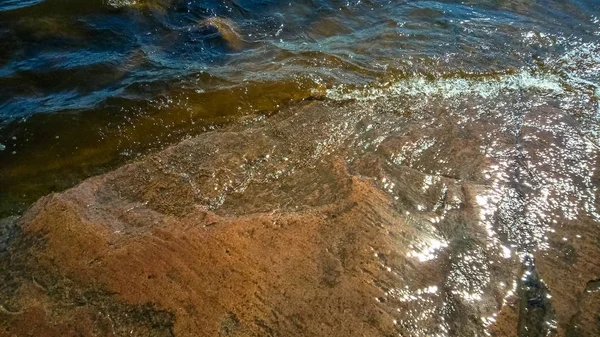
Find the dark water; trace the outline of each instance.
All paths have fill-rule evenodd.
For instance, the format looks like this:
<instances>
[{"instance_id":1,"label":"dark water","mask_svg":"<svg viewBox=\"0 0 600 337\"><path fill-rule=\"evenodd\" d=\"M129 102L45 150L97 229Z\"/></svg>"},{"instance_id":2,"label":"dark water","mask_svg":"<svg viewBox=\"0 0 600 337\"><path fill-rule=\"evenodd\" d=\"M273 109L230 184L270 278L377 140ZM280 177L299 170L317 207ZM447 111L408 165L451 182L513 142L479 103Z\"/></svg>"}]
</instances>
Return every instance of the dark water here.
<instances>
[{"instance_id":1,"label":"dark water","mask_svg":"<svg viewBox=\"0 0 600 337\"><path fill-rule=\"evenodd\" d=\"M416 78L431 80L450 78L486 80L507 74L518 74L554 76L553 81L567 91L579 86L591 100L599 74L600 2L593 1L250 1L107 0L2 0L0 6L0 148L0 215L18 214L41 195L68 187L88 176L102 172L143 153L242 117L268 114L289 103L311 97L323 97L325 89L383 85ZM205 19L219 17L219 24L207 24Z\"/></svg>"}]
</instances>

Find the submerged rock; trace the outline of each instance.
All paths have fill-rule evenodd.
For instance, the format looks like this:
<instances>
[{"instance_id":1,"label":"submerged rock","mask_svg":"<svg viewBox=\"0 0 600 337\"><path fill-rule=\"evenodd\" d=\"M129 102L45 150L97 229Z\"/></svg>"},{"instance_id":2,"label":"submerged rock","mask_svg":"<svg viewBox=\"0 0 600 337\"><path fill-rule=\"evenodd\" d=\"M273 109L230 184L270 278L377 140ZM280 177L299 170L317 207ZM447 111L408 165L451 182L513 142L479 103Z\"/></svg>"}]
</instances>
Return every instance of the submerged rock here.
<instances>
[{"instance_id":1,"label":"submerged rock","mask_svg":"<svg viewBox=\"0 0 600 337\"><path fill-rule=\"evenodd\" d=\"M124 8L145 9L158 12L159 13L165 13L168 8L173 4L173 0L109 0L105 3L115 8Z\"/></svg>"},{"instance_id":2,"label":"submerged rock","mask_svg":"<svg viewBox=\"0 0 600 337\"><path fill-rule=\"evenodd\" d=\"M220 17L210 17L203 20L199 23L199 27L211 27L217 30L217 31L230 48L237 51L242 50L244 47L245 43L240 34L238 33L239 29L235 23L231 20L226 18Z\"/></svg>"},{"instance_id":3,"label":"submerged rock","mask_svg":"<svg viewBox=\"0 0 600 337\"><path fill-rule=\"evenodd\" d=\"M600 278L600 231L595 216L596 149L568 128L577 122L549 104L537 104L515 119L506 117L506 110L481 115L478 105L448 108L443 101L431 102L422 114L411 114L398 103L381 99L368 102L307 102L266 119L243 123L191 139L109 173L89 179L67 191L42 198L17 221L21 234L12 242L0 265L5 281L0 287L0 332L10 336L38 335L49 336L427 336L532 335L529 331L565 336L569 333L596 336L599 298L589 283ZM547 181L556 181L570 188L577 216L564 215L556 201L565 196L557 187L548 189ZM578 171L565 170L575 157L593 169L588 179ZM553 130L546 121L551 119L561 128ZM569 157L560 151L570 144Z\"/></svg>"}]
</instances>

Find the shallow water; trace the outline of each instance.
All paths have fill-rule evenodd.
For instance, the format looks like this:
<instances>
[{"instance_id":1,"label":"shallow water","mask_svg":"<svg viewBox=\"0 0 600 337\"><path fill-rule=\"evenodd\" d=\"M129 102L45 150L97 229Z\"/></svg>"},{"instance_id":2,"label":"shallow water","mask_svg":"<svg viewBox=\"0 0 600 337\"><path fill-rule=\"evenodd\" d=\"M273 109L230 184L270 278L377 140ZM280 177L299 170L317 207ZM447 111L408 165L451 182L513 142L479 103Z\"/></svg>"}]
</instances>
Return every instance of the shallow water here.
<instances>
[{"instance_id":1,"label":"shallow water","mask_svg":"<svg viewBox=\"0 0 600 337\"><path fill-rule=\"evenodd\" d=\"M381 264L405 283L407 288L382 287L386 300L399 306L395 326L412 336L480 335L495 321L499 302L519 302L518 336L552 336L561 331L563 300L552 301L551 287L561 282L539 277L536 257L547 274L549 263L542 259L550 255L561 264L582 268L595 256L581 256L600 244L595 232L599 221L598 156L600 137L600 2L596 1L230 1L130 0L34 0L0 2L0 217L19 214L42 195L65 189L83 180L168 145L237 122L251 126L302 100L317 99L333 105L353 102L345 113L338 111L322 124L298 118L298 135L289 135L289 147L276 142L271 151L262 143L247 145L247 151L263 154L250 169L226 161L212 178L199 178L203 205L218 212L267 212L301 203L304 191L286 190L286 178L303 187L320 180L302 170L331 156L343 156L351 176L371 178L389 197L416 234L408 246L397 249L419 268L435 262L444 268L444 279L422 286L415 275L401 273L402 264ZM585 313L574 314L569 332L575 337ZM242 197L254 182L259 200ZM521 266L517 276L499 266ZM444 319L464 319L465 329ZM464 209L478 215L476 220L463 214Z\"/></svg>"},{"instance_id":2,"label":"shallow water","mask_svg":"<svg viewBox=\"0 0 600 337\"><path fill-rule=\"evenodd\" d=\"M1 215L17 214L40 196L72 185L87 176L99 173L141 154L244 116L268 114L289 103L310 97L323 97L324 88L367 87L412 85L411 94L431 96L430 86L437 86L437 91L459 90L441 79L473 79L485 82L506 74L530 74L533 81L540 76L554 76L554 83L566 90L579 90L585 99L591 100L598 77L599 4L595 1L304 1L297 2L261 1L96 0L91 1L5 1L0 4L0 133ZM203 23L209 17L222 17L225 23L221 28ZM222 33L225 25L237 33L233 39ZM432 85L421 88L415 79L427 79Z\"/></svg>"}]
</instances>

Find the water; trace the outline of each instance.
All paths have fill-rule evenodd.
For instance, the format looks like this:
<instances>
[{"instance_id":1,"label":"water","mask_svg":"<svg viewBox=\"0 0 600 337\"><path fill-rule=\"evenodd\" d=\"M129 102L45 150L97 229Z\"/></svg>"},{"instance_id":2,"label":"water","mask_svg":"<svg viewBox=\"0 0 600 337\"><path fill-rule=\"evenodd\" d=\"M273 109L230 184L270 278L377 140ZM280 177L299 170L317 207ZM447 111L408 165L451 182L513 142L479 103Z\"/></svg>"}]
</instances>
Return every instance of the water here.
<instances>
[{"instance_id":1,"label":"water","mask_svg":"<svg viewBox=\"0 0 600 337\"><path fill-rule=\"evenodd\" d=\"M303 1L294 3L274 1L236 1L120 0L69 1L48 0L44 1L3 1L0 5L0 137L1 214L18 214L41 195L73 185L84 177L102 172L134 157L246 115L271 113L282 106L311 96L321 97L326 88L343 86L376 86L422 78L430 80L449 78L482 80L513 73L552 75L558 77L556 85L584 87L589 92L598 81L598 3L594 1L387 1ZM211 17L223 18L222 28L204 22ZM225 26L237 33L233 40L222 34Z\"/></svg>"},{"instance_id":2,"label":"water","mask_svg":"<svg viewBox=\"0 0 600 337\"><path fill-rule=\"evenodd\" d=\"M556 260L570 266L595 257L581 255L600 242L590 231L599 222L597 154L600 144L600 1L312 1L44 0L0 1L0 217L20 214L36 199L185 139L238 122L252 124L304 100L319 100L332 105L354 102L346 114L337 111L325 125L299 119L300 125L323 131L315 135L299 127L297 133L306 134L309 153L297 143L271 154L272 165L246 172L232 166L203 193L207 206L217 211L247 207L236 201L235 193L243 193L249 181L268 181L272 189L304 162L343 152L351 174L370 178L395 201L418 233L402 254L416 264L444 259L445 279L420 287L390 264L389 268L408 286L384 289L386 299L405 309L393 322L413 336L446 335L464 330L443 319L475 316L479 325L473 331L484 334L497 318L495 301L519 302L519 336L553 336L562 330L564 308L557 279L539 277L556 266L541 257L556 253ZM468 204L478 220L467 224L453 214ZM568 330L575 337L585 313L573 314ZM520 275L507 274L502 265L520 265ZM589 279L580 289L595 289L597 281ZM258 143L247 148L266 152ZM253 205L247 211L270 211ZM478 154L466 150L480 145ZM478 325L466 319L463 326Z\"/></svg>"}]
</instances>

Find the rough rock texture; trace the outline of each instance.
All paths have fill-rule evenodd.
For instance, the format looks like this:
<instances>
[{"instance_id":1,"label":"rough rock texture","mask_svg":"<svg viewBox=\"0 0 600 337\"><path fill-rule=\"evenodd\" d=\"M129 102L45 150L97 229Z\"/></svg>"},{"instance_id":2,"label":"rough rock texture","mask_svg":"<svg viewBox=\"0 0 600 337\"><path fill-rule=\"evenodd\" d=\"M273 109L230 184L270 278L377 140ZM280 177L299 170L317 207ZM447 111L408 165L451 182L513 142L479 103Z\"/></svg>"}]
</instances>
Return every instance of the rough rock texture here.
<instances>
[{"instance_id":1,"label":"rough rock texture","mask_svg":"<svg viewBox=\"0 0 600 337\"><path fill-rule=\"evenodd\" d=\"M340 103L310 102L287 110L265 120L250 121L191 139L110 173L89 179L64 193L45 196L17 221L6 250L0 240L0 270L4 281L0 287L0 336L473 336L488 333L494 336L536 336L545 333L562 336L595 336L599 335L599 294L596 283L600 276L600 231L594 210L598 175L596 163L585 140L565 128L550 131L539 118L573 124L577 122L549 104L530 107L518 119L504 118L506 111L482 115L475 105L447 108L440 102L419 116L385 101L372 103ZM586 154L593 171L588 178L566 168ZM571 199L575 217L551 211ZM554 152L569 146L573 159ZM550 180L561 186L548 188ZM574 146L571 136L582 141Z\"/></svg>"}]
</instances>

